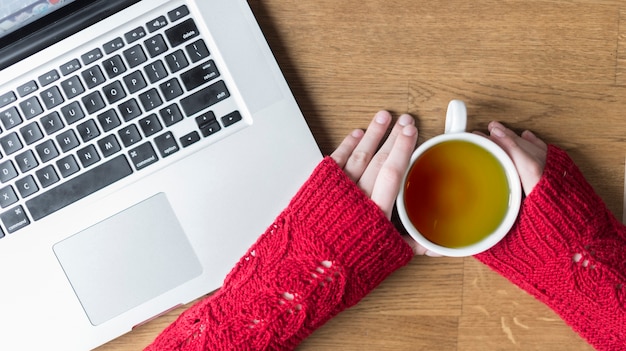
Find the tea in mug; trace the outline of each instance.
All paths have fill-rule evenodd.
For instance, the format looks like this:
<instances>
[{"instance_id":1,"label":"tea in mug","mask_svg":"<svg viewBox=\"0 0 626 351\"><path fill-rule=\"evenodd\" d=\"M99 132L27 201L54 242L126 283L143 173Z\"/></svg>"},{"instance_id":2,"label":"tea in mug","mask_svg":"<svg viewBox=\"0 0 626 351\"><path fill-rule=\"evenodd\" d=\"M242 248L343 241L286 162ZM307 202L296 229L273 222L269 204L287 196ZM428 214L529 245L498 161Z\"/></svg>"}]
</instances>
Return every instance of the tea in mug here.
<instances>
[{"instance_id":1,"label":"tea in mug","mask_svg":"<svg viewBox=\"0 0 626 351\"><path fill-rule=\"evenodd\" d=\"M427 150L415 161L406 178L404 199L407 215L417 230L430 241L443 247L456 248L470 245L478 242L496 230L505 217L509 204L509 186L504 168L493 155L478 145L465 141L453 140L440 143Z\"/></svg>"}]
</instances>

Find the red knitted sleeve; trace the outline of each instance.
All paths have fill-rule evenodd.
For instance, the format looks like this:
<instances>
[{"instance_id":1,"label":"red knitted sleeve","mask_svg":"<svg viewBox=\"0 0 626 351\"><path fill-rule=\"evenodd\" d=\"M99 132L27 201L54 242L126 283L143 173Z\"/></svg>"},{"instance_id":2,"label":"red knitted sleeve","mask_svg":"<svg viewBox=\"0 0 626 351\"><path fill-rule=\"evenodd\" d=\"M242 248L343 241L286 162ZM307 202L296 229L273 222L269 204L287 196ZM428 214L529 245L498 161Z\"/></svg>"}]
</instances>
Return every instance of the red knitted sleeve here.
<instances>
[{"instance_id":1,"label":"red knitted sleeve","mask_svg":"<svg viewBox=\"0 0 626 351\"><path fill-rule=\"evenodd\" d=\"M542 179L524 201L518 222L504 240L488 251L475 257L553 309L567 323L593 346L600 351L626 350L626 229L612 214L584 178L579 170L565 152L553 146L549 146L546 165Z\"/></svg>"},{"instance_id":2,"label":"red knitted sleeve","mask_svg":"<svg viewBox=\"0 0 626 351\"><path fill-rule=\"evenodd\" d=\"M231 271L219 291L188 309L145 350L286 350L293 349L305 338L336 314L358 302L392 272L410 262L413 252L380 209L350 180L331 158L326 158L316 169L288 206Z\"/></svg>"}]
</instances>

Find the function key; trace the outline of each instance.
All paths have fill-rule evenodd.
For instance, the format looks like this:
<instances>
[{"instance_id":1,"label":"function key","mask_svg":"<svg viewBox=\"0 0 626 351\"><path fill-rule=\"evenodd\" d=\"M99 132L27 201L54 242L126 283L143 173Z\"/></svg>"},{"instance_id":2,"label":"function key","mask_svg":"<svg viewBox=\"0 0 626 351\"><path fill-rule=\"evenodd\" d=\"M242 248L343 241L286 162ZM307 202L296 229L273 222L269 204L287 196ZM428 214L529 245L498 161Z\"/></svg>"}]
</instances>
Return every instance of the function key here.
<instances>
[{"instance_id":1,"label":"function key","mask_svg":"<svg viewBox=\"0 0 626 351\"><path fill-rule=\"evenodd\" d=\"M146 36L146 33L143 27L139 27L126 33L124 36L126 40L129 44Z\"/></svg>"},{"instance_id":2,"label":"function key","mask_svg":"<svg viewBox=\"0 0 626 351\"><path fill-rule=\"evenodd\" d=\"M151 33L160 29L166 26L168 23L165 17L166 16L161 16L147 23L146 24L146 28L147 26L149 32Z\"/></svg>"},{"instance_id":3,"label":"function key","mask_svg":"<svg viewBox=\"0 0 626 351\"><path fill-rule=\"evenodd\" d=\"M78 59L74 59L60 66L60 70L63 75L65 76L81 68L81 65Z\"/></svg>"},{"instance_id":4,"label":"function key","mask_svg":"<svg viewBox=\"0 0 626 351\"><path fill-rule=\"evenodd\" d=\"M115 51L124 47L124 43L122 39L118 37L104 44L103 48L106 54L109 54Z\"/></svg>"},{"instance_id":5,"label":"function key","mask_svg":"<svg viewBox=\"0 0 626 351\"><path fill-rule=\"evenodd\" d=\"M58 72L54 69L38 77L38 80L41 85L41 86L45 86L59 79L60 77Z\"/></svg>"},{"instance_id":6,"label":"function key","mask_svg":"<svg viewBox=\"0 0 626 351\"><path fill-rule=\"evenodd\" d=\"M82 55L81 58L84 64L88 65L98 60L104 56L99 48L96 48Z\"/></svg>"},{"instance_id":7,"label":"function key","mask_svg":"<svg viewBox=\"0 0 626 351\"><path fill-rule=\"evenodd\" d=\"M6 106L11 103L16 101L18 99L17 98L14 92L10 91L1 95L0 96L0 108Z\"/></svg>"},{"instance_id":8,"label":"function key","mask_svg":"<svg viewBox=\"0 0 626 351\"><path fill-rule=\"evenodd\" d=\"M186 5L183 5L178 8L172 11L168 12L168 16L171 22L173 22L189 14L189 11Z\"/></svg>"},{"instance_id":9,"label":"function key","mask_svg":"<svg viewBox=\"0 0 626 351\"><path fill-rule=\"evenodd\" d=\"M22 85L17 88L17 91L21 98L37 90L39 88L38 87L37 83L33 80Z\"/></svg>"}]
</instances>

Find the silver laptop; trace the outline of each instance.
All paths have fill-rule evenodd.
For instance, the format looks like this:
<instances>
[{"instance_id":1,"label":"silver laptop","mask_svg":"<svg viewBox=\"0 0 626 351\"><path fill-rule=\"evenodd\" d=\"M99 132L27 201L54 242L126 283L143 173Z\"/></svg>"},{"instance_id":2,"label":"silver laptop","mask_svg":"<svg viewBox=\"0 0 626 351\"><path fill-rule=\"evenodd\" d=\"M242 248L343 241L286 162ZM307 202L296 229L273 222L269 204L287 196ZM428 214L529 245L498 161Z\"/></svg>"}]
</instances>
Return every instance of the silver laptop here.
<instances>
[{"instance_id":1,"label":"silver laptop","mask_svg":"<svg viewBox=\"0 0 626 351\"><path fill-rule=\"evenodd\" d=\"M0 11L0 350L88 350L127 332L151 318L218 288L231 267L288 203L322 156L245 0L1 0Z\"/></svg>"}]
</instances>

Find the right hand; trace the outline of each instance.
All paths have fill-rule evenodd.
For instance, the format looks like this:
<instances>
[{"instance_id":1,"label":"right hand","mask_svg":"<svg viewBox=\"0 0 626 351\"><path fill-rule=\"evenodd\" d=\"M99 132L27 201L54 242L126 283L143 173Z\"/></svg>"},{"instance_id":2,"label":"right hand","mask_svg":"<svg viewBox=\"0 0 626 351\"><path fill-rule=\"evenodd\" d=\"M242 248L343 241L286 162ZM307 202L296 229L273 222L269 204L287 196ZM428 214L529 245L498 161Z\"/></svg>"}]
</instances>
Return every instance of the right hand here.
<instances>
[{"instance_id":1,"label":"right hand","mask_svg":"<svg viewBox=\"0 0 626 351\"><path fill-rule=\"evenodd\" d=\"M523 189L527 197L541 178L546 163L547 151L547 147L546 143L533 134L530 130L525 130L519 135L495 120L488 124L489 135L488 137L502 148L507 153L514 163L519 174Z\"/></svg>"}]
</instances>

